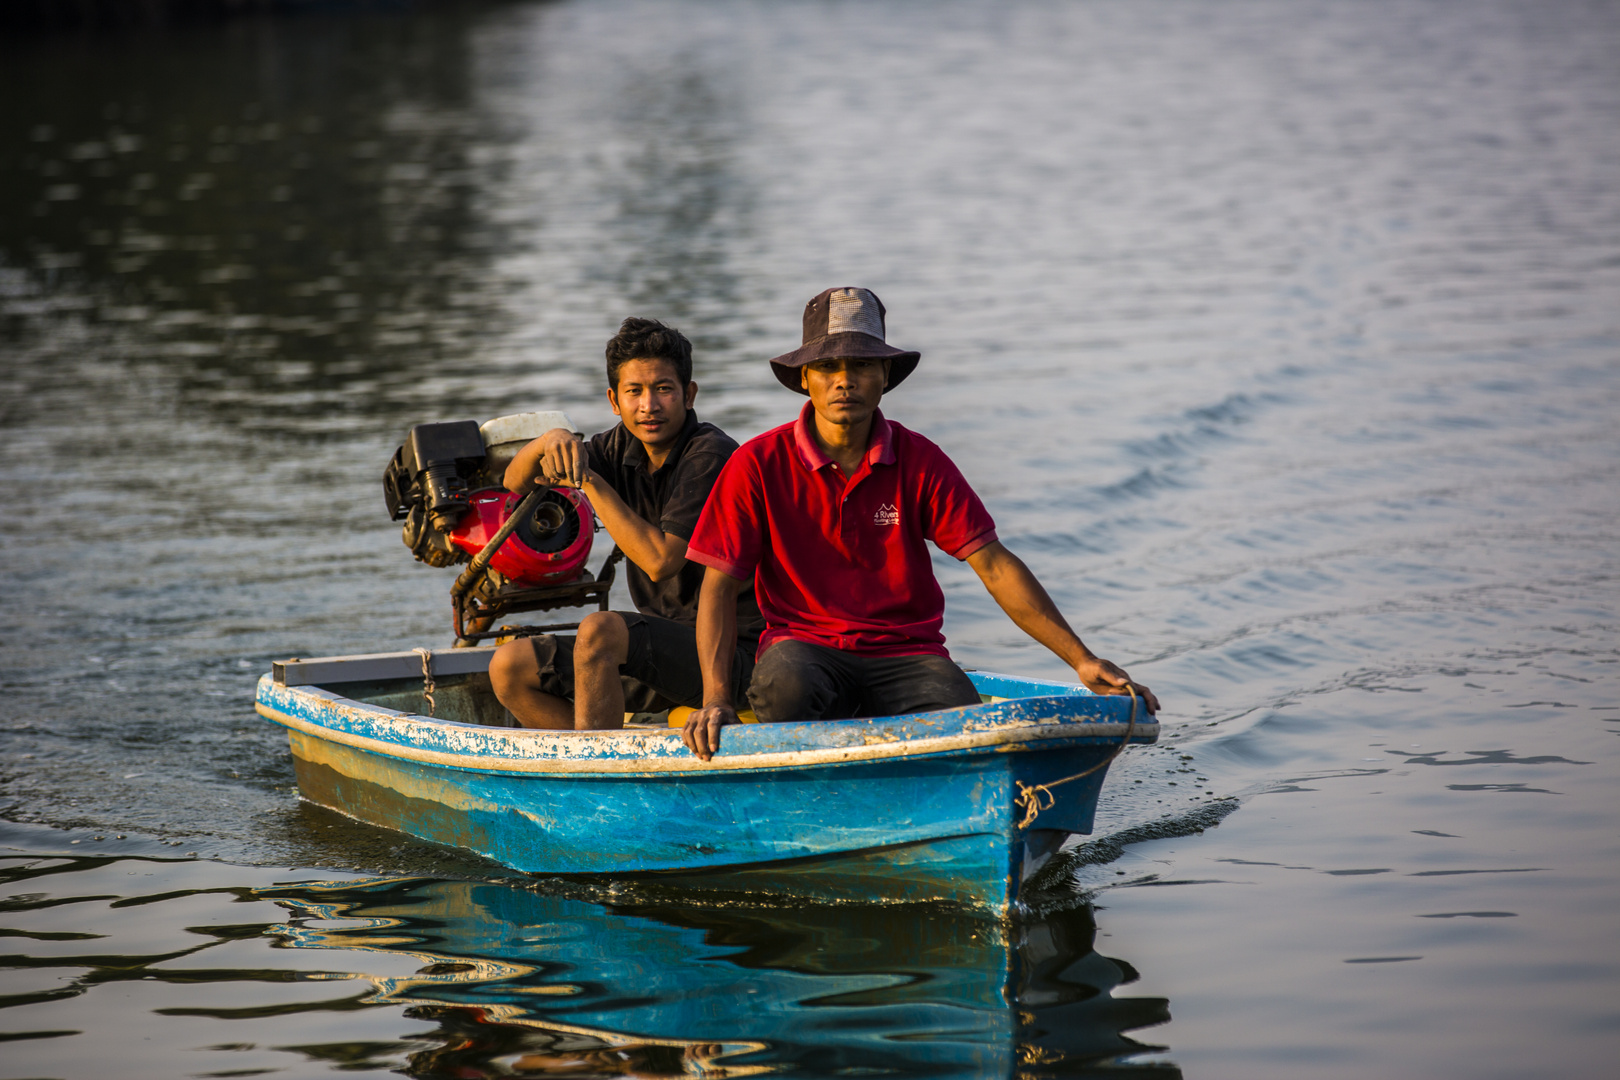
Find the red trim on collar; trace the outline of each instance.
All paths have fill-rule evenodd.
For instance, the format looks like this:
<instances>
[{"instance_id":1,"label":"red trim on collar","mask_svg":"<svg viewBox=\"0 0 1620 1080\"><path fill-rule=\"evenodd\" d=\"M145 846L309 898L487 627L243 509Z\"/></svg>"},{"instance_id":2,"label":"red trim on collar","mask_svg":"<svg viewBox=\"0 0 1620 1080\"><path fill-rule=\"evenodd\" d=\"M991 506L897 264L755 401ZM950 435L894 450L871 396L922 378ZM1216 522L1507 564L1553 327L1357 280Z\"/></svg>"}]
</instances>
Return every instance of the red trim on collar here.
<instances>
[{"instance_id":1,"label":"red trim on collar","mask_svg":"<svg viewBox=\"0 0 1620 1080\"><path fill-rule=\"evenodd\" d=\"M802 462L813 472L832 464L833 460L823 451L810 429L814 408L813 403L805 403L794 425L795 446ZM884 418L880 409L874 410L868 451L864 457L870 466L878 464L893 465L897 460L894 448L893 430L889 422Z\"/></svg>"}]
</instances>

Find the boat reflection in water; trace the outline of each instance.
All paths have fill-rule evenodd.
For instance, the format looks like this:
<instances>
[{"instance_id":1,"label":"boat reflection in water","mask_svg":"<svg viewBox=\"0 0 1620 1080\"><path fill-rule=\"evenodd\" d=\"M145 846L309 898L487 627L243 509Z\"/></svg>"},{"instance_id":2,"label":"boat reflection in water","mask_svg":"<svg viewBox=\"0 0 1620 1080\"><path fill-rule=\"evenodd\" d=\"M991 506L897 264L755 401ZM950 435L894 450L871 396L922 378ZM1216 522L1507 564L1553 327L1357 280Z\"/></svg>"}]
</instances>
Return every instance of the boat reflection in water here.
<instances>
[{"instance_id":1,"label":"boat reflection in water","mask_svg":"<svg viewBox=\"0 0 1620 1080\"><path fill-rule=\"evenodd\" d=\"M286 947L372 952L421 962L417 973L403 977L353 973L378 987L371 1001L405 1006L410 1017L438 1022L437 1046L411 1055L409 1075L471 1077L546 1075L658 1077L901 1073L934 1076L1181 1075L1172 1065L1128 1059L1157 1050L1124 1034L1169 1019L1166 999L1114 997L1114 989L1137 978L1130 965L1094 952L1095 923L1089 905L1012 924L930 905L704 906L660 896L598 902L541 892L521 885L412 878L260 890L292 913L274 932Z\"/></svg>"}]
</instances>

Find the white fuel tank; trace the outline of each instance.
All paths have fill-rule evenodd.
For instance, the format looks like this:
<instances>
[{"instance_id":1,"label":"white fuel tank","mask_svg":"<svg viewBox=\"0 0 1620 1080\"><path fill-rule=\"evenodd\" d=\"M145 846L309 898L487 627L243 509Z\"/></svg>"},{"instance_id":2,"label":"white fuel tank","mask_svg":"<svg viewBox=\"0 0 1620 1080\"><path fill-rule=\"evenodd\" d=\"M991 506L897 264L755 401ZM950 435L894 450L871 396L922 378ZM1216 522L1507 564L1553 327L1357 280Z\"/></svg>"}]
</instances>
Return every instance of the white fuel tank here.
<instances>
[{"instance_id":1,"label":"white fuel tank","mask_svg":"<svg viewBox=\"0 0 1620 1080\"><path fill-rule=\"evenodd\" d=\"M479 430L488 455L485 468L498 477L519 450L527 443L549 431L560 428L579 433L578 429L563 411L522 412L494 418L481 425Z\"/></svg>"}]
</instances>

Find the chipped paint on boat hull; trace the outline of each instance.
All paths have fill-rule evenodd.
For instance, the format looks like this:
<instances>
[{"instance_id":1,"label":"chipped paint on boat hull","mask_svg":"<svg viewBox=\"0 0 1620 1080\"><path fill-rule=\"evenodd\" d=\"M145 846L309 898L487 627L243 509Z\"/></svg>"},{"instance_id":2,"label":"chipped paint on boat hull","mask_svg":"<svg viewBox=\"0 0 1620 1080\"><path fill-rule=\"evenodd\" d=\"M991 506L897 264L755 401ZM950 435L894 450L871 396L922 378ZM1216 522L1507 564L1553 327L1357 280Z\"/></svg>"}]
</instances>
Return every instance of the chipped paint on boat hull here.
<instances>
[{"instance_id":1,"label":"chipped paint on boat hull","mask_svg":"<svg viewBox=\"0 0 1620 1080\"><path fill-rule=\"evenodd\" d=\"M304 797L358 819L439 843L466 848L516 869L545 874L650 874L719 892L780 892L838 898L944 899L1001 910L1014 898L1024 846L1015 799L1021 784L1050 783L1104 760L1125 732L1115 699L1048 696L918 716L729 729L715 768L696 761L667 730L580 734L485 728L399 714L314 687L279 688L266 681L260 686L260 713L286 727ZM1089 832L1103 771L1056 789L1057 802L1039 818L1039 829ZM1152 741L1158 725L1139 724L1136 741Z\"/></svg>"}]
</instances>

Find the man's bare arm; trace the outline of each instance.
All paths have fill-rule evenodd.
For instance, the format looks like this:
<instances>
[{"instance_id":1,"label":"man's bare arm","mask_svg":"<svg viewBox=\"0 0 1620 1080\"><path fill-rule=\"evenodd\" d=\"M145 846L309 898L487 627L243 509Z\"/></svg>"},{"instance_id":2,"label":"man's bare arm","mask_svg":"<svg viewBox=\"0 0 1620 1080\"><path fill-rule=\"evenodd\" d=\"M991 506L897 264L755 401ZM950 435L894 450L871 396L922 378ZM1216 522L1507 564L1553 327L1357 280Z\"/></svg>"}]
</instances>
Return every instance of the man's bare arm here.
<instances>
[{"instance_id":1,"label":"man's bare arm","mask_svg":"<svg viewBox=\"0 0 1620 1080\"><path fill-rule=\"evenodd\" d=\"M682 732L683 743L702 760L710 760L719 747L721 727L739 722L731 692L732 667L737 641L736 606L744 581L711 567L706 572L700 595L696 630L698 651L704 686L703 707L689 716Z\"/></svg>"},{"instance_id":2,"label":"man's bare arm","mask_svg":"<svg viewBox=\"0 0 1620 1080\"><path fill-rule=\"evenodd\" d=\"M684 566L687 540L665 532L633 511L610 486L588 468L586 453L580 436L559 427L530 442L516 455L502 478L506 489L523 494L539 484L572 486L581 490L619 548L655 582L674 576Z\"/></svg>"},{"instance_id":3,"label":"man's bare arm","mask_svg":"<svg viewBox=\"0 0 1620 1080\"><path fill-rule=\"evenodd\" d=\"M546 463L547 454L557 455L565 444L582 457L583 452L578 435L565 428L555 428L524 445L509 464L503 475L503 484L509 490L519 494L526 494L540 483L552 484L565 482L578 486L572 479L560 480L552 479L557 473Z\"/></svg>"},{"instance_id":4,"label":"man's bare arm","mask_svg":"<svg viewBox=\"0 0 1620 1080\"><path fill-rule=\"evenodd\" d=\"M684 538L664 532L655 524L647 521L628 506L613 488L588 469L580 490L585 494L610 535L627 557L644 571L655 582L672 577L685 566L688 541Z\"/></svg>"},{"instance_id":5,"label":"man's bare arm","mask_svg":"<svg viewBox=\"0 0 1620 1080\"><path fill-rule=\"evenodd\" d=\"M1131 680L1126 672L1110 661L1095 656L1074 632L1043 587L1024 563L998 541L994 541L969 556L967 560L998 604L1023 631L1056 654L1074 669L1081 682L1095 693L1124 694L1127 683L1135 685L1150 713L1158 712L1159 702L1148 688Z\"/></svg>"}]
</instances>

